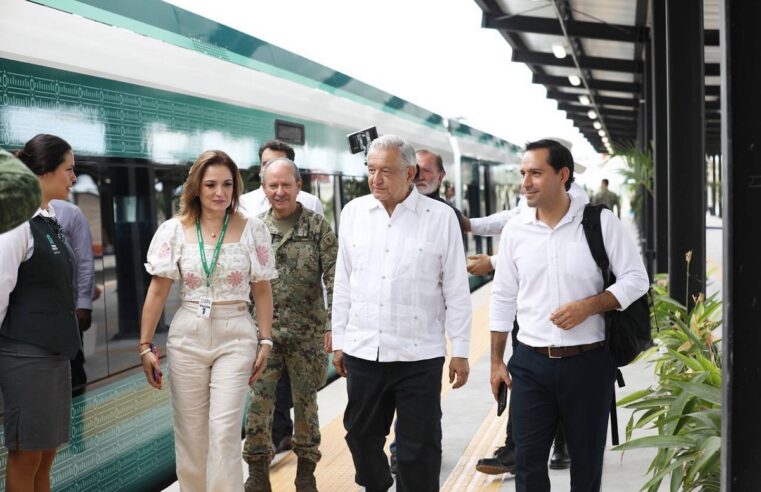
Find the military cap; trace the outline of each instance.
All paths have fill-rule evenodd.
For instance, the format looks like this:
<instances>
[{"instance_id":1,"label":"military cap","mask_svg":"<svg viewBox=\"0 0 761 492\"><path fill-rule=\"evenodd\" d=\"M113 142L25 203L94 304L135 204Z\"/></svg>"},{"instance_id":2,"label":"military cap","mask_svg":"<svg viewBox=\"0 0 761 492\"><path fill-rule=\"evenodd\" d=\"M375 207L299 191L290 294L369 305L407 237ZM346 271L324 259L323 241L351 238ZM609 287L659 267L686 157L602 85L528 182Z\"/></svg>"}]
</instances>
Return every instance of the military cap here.
<instances>
[{"instance_id":1,"label":"military cap","mask_svg":"<svg viewBox=\"0 0 761 492\"><path fill-rule=\"evenodd\" d=\"M38 179L25 164L4 150L0 149L0 233L10 230L30 219L39 207L41 202L41 192Z\"/></svg>"}]
</instances>

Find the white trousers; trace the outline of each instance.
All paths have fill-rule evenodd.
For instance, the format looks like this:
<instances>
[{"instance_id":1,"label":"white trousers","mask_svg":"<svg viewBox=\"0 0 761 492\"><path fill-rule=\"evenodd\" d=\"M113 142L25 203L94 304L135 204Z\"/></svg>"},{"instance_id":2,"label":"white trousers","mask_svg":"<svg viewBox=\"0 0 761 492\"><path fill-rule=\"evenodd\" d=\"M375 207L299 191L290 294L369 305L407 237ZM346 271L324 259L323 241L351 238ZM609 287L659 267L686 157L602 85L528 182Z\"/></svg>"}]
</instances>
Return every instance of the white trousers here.
<instances>
[{"instance_id":1,"label":"white trousers","mask_svg":"<svg viewBox=\"0 0 761 492\"><path fill-rule=\"evenodd\" d=\"M168 373L173 411L176 455L176 472L181 492L242 492L243 480L241 458L241 431L245 400L257 348L256 328L246 304L214 305L210 320L196 316L197 303L185 302L176 313L170 326L167 343Z\"/></svg>"}]
</instances>

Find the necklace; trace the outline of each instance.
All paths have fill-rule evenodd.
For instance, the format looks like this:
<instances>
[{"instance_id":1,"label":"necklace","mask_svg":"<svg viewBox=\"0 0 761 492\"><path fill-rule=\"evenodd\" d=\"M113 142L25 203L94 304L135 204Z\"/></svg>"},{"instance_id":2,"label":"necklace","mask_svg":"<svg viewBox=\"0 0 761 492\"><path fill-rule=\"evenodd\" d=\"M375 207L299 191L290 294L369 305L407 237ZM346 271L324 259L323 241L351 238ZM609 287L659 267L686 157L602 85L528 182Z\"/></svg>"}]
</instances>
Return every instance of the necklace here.
<instances>
[{"instance_id":1,"label":"necklace","mask_svg":"<svg viewBox=\"0 0 761 492\"><path fill-rule=\"evenodd\" d=\"M210 231L210 234L211 238L216 238L218 234L218 232ZM209 230L208 227L204 227L207 231ZM221 231L222 226L220 226L219 228Z\"/></svg>"}]
</instances>

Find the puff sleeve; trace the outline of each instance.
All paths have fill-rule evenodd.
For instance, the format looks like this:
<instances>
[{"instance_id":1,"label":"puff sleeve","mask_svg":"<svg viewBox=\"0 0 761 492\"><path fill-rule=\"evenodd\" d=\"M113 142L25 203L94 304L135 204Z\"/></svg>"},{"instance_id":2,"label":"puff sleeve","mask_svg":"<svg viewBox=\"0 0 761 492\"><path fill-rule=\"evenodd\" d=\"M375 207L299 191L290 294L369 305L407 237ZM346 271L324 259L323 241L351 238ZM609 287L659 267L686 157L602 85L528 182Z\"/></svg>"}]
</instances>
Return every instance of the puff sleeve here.
<instances>
[{"instance_id":1,"label":"puff sleeve","mask_svg":"<svg viewBox=\"0 0 761 492\"><path fill-rule=\"evenodd\" d=\"M257 218L251 217L248 220L248 234L245 235L245 244L249 254L251 268L250 269L250 282L256 282L266 280L273 280L278 276L272 244L271 235L262 221Z\"/></svg>"},{"instance_id":2,"label":"puff sleeve","mask_svg":"<svg viewBox=\"0 0 761 492\"><path fill-rule=\"evenodd\" d=\"M179 220L174 218L162 223L154 235L148 250L147 257L147 263L144 264L147 271L151 275L169 278L176 280L180 279L180 272L179 265L181 246L181 241L179 235L182 231Z\"/></svg>"}]
</instances>

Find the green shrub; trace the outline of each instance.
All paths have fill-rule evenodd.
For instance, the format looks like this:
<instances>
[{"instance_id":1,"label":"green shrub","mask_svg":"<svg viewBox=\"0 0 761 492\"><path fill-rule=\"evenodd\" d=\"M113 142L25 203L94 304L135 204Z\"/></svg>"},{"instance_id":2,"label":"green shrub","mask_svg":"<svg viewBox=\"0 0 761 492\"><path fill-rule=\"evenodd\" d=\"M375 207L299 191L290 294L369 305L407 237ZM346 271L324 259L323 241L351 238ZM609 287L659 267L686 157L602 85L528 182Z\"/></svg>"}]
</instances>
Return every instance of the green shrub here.
<instances>
[{"instance_id":1,"label":"green shrub","mask_svg":"<svg viewBox=\"0 0 761 492\"><path fill-rule=\"evenodd\" d=\"M656 491L668 476L670 491L685 490L720 491L721 401L722 365L720 347L713 333L720 324L719 317L721 302L713 297L707 299L701 294L695 301L694 308L688 312L685 306L668 296L664 277L659 275L653 287L654 300L653 325L661 328L653 333L655 346L643 354L653 365L658 381L655 386L636 392L620 400L617 404L634 410L626 428L626 442L613 449L622 451L639 448L656 448L657 452L648 469L651 476L641 490ZM633 429L650 429L658 431L656 435L632 439Z\"/></svg>"}]
</instances>

